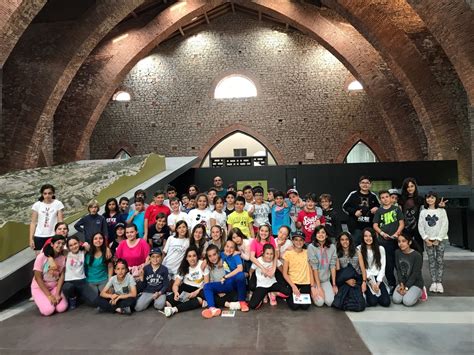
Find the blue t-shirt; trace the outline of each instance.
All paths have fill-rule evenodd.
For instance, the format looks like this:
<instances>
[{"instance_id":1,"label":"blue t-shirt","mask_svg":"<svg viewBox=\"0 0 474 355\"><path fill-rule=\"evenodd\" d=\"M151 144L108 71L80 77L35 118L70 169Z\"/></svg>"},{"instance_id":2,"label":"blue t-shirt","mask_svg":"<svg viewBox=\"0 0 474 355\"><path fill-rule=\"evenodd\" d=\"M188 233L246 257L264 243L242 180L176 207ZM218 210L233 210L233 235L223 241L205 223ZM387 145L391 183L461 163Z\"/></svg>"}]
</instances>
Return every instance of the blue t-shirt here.
<instances>
[{"instance_id":1,"label":"blue t-shirt","mask_svg":"<svg viewBox=\"0 0 474 355\"><path fill-rule=\"evenodd\" d=\"M271 213L272 217L272 232L274 236L278 235L278 231L281 226L285 225L289 227L291 226L290 217L290 207L284 208L277 210L277 205L273 205Z\"/></svg>"},{"instance_id":2,"label":"blue t-shirt","mask_svg":"<svg viewBox=\"0 0 474 355\"><path fill-rule=\"evenodd\" d=\"M92 283L100 283L108 280L108 265L103 262L103 257L94 258L92 265L89 265L90 255L86 253L85 260L85 266L86 278L87 282Z\"/></svg>"},{"instance_id":3,"label":"blue t-shirt","mask_svg":"<svg viewBox=\"0 0 474 355\"><path fill-rule=\"evenodd\" d=\"M144 225L145 213L146 212L142 211L133 218L132 224L134 224L137 226L138 232L138 236L141 238L143 238L144 234ZM135 210L130 210L129 214L128 215L127 220L132 217L133 213L134 215Z\"/></svg>"},{"instance_id":4,"label":"blue t-shirt","mask_svg":"<svg viewBox=\"0 0 474 355\"><path fill-rule=\"evenodd\" d=\"M221 252L221 259L223 263L223 267L226 275L236 269L238 265L242 265L242 260L240 256L241 255L233 255L229 256L227 255L223 252Z\"/></svg>"}]
</instances>

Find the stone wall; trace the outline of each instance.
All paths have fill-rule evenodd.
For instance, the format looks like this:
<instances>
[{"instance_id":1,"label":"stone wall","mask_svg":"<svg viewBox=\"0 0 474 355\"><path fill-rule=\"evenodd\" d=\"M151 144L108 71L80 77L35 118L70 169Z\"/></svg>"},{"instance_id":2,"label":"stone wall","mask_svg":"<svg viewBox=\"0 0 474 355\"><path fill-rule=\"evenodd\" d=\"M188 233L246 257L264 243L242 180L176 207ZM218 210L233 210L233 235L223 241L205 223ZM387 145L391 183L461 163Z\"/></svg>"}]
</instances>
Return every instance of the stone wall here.
<instances>
[{"instance_id":1,"label":"stone wall","mask_svg":"<svg viewBox=\"0 0 474 355\"><path fill-rule=\"evenodd\" d=\"M273 23L258 20L241 13L226 15L215 20L204 30L194 35L176 37L161 44L133 68L118 89L127 90L133 98L128 103L111 101L101 116L90 141L91 159L112 157L119 149L120 145L133 147L136 154L154 152L168 156L180 156L201 155L220 132L231 126L250 132L256 131L264 142L271 142L273 155L283 157L278 163L320 163L341 162L341 151L346 150L360 138L364 139L381 159L394 160L393 144L375 102L363 92L347 92L346 87L353 78L346 68L332 55L314 40L296 31L285 29ZM219 79L230 73L240 73L250 77L258 86L257 98L218 100L213 98L213 90ZM304 159L311 156L314 151L314 159Z\"/></svg>"}]
</instances>

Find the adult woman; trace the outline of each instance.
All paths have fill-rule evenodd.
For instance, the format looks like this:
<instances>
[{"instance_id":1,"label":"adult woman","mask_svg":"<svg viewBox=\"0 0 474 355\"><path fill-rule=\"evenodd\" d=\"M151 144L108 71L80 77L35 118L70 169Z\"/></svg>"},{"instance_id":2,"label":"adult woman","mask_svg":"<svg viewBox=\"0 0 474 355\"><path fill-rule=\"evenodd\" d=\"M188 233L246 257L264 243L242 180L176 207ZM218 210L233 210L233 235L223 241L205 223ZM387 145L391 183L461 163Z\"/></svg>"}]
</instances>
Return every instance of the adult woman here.
<instances>
[{"instance_id":1,"label":"adult woman","mask_svg":"<svg viewBox=\"0 0 474 355\"><path fill-rule=\"evenodd\" d=\"M32 213L29 236L29 244L31 248L38 251L42 249L46 241L55 234L54 228L57 222L63 222L63 213L64 205L55 198L55 187L49 184L41 186L40 191L41 195L38 201L33 204L32 209Z\"/></svg>"},{"instance_id":2,"label":"adult woman","mask_svg":"<svg viewBox=\"0 0 474 355\"><path fill-rule=\"evenodd\" d=\"M47 316L52 315L55 311L59 313L66 311L68 305L65 297L61 290L64 283L65 257L63 254L63 250L65 243L65 237L60 235L55 235L52 239L50 244L45 247L44 251L39 254L36 258L33 269L34 273L34 277L31 286L32 297L42 315ZM54 259L54 267L49 265L48 260L49 256Z\"/></svg>"}]
</instances>

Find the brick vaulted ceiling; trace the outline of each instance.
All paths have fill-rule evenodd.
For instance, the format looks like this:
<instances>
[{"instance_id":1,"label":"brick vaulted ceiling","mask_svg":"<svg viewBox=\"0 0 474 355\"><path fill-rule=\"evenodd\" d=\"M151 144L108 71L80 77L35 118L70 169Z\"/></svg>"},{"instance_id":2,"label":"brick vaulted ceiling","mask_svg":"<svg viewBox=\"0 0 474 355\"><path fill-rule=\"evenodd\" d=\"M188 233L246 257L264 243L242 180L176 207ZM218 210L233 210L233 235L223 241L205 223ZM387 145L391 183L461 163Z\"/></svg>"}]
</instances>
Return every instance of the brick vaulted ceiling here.
<instances>
[{"instance_id":1,"label":"brick vaulted ceiling","mask_svg":"<svg viewBox=\"0 0 474 355\"><path fill-rule=\"evenodd\" d=\"M473 175L474 87L474 13L465 0L322 0L323 7L313 6L314 1L288 1L258 0L251 1L193 0L178 6L172 1L129 0L125 1L72 1L76 6L63 12L60 1L7 0L0 3L0 62L3 74L0 155L2 171L75 160L83 158L91 135L102 112L114 91L132 67L155 47L181 29L194 25L196 16L202 20L193 32L206 25L207 14L240 9L260 17L265 16L289 25L314 38L341 61L354 76L363 83L366 91L378 105L396 151L393 160L458 159L460 181L468 183ZM458 93L446 88L448 82L459 81L466 97L464 106L459 104ZM129 36L114 44L111 39L128 32Z\"/></svg>"}]
</instances>

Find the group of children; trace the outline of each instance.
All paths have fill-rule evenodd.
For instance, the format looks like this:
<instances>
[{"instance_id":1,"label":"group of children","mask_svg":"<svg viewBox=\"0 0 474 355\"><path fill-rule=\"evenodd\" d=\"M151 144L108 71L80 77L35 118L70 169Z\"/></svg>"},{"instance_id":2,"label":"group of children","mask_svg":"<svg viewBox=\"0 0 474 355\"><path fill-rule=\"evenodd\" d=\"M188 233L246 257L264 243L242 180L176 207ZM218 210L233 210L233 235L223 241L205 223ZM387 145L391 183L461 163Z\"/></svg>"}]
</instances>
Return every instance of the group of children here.
<instances>
[{"instance_id":1,"label":"group of children","mask_svg":"<svg viewBox=\"0 0 474 355\"><path fill-rule=\"evenodd\" d=\"M295 189L289 189L286 195L279 191L272 191L265 201L263 188L246 186L242 191L227 191L221 196L212 187L207 194L199 193L193 184L194 194L185 194L178 200L175 187L156 192L150 205L145 204L145 191L136 191L132 206L126 198L107 200L104 215L99 215L99 204L92 200L88 206L89 214L76 223L75 228L84 235L80 239L75 236L67 238L68 228L62 221L62 210L54 198L54 187L45 184L41 189L41 203L48 206L56 205L55 216L34 204L30 238L32 246L40 252L35 262L32 295L42 315L74 309L80 303L98 307L99 311L126 314L143 311L151 306L168 316L194 309L202 309L202 317L209 318L219 316L224 308L244 311L261 308L265 303L275 306L281 299L293 310L325 305L348 311L362 311L368 306L389 306L391 302L412 306L426 297L422 275L422 255L413 234L405 230L403 204L395 205L388 191L379 192L381 206L370 207L367 201L373 196L363 180L371 181L363 176L358 193L360 206L351 206L348 202L354 193L350 194L343 207L350 217L372 224L354 233L342 231L341 220L333 208L330 195L309 193L303 201ZM435 194L429 193L425 199L425 207L419 209L418 231L425 243L433 282L430 292L442 292L443 255L448 225L446 214ZM38 225L44 235L36 235ZM413 193L407 198L416 199L417 194ZM359 234L359 241L352 237Z\"/></svg>"}]
</instances>

